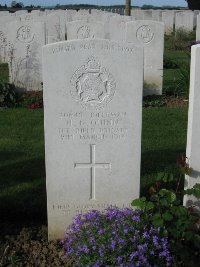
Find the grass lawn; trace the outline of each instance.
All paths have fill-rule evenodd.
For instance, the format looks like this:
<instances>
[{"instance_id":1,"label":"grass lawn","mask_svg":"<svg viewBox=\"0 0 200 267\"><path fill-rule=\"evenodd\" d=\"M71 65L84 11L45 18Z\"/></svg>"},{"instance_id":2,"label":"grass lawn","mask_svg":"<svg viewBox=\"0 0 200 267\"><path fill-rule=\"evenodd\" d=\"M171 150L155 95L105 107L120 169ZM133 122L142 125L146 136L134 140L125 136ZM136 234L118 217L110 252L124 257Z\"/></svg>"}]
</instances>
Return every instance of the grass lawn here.
<instances>
[{"instance_id":1,"label":"grass lawn","mask_svg":"<svg viewBox=\"0 0 200 267\"><path fill-rule=\"evenodd\" d=\"M44 152L43 110L31 110L18 108L5 110L0 112L0 125L4 125L0 129L0 145L1 149L0 156L0 215L6 220L15 220L15 222L20 219L37 220L45 222L46 218L45 167ZM146 188L154 179L157 173L162 171L171 169L176 162L177 157L181 154L185 152L186 140L187 116L187 108L152 108L150 109L143 109L142 157L141 178L141 193L144 194Z\"/></svg>"},{"instance_id":2,"label":"grass lawn","mask_svg":"<svg viewBox=\"0 0 200 267\"><path fill-rule=\"evenodd\" d=\"M43 110L31 110L18 108L5 110L0 112L0 129L0 210L1 218L19 220L21 219L46 221L46 216L45 159L44 158L44 143L43 114ZM141 194L144 195L148 187L155 178L157 173L166 170L172 169L178 157L185 152L186 142L187 112L187 108L153 108L153 109L143 109L142 157L141 155ZM190 58L186 52L174 49L174 36L166 37L165 44L165 57L178 63L189 65ZM181 78L181 72L179 68L177 69L164 69L164 80L163 84L164 92L168 90L174 93L178 82ZM8 82L8 64L0 64L0 81L4 81ZM191 36L183 45L189 44L193 37ZM177 91L180 93L182 89Z\"/></svg>"}]
</instances>

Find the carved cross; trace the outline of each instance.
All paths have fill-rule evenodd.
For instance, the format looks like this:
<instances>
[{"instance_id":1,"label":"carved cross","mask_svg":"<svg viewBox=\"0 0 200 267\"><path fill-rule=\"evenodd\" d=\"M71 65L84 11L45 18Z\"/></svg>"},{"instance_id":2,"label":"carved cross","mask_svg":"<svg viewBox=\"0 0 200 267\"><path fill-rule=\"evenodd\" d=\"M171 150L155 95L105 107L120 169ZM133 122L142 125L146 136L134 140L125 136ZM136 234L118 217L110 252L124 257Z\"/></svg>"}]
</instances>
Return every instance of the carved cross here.
<instances>
[{"instance_id":1,"label":"carved cross","mask_svg":"<svg viewBox=\"0 0 200 267\"><path fill-rule=\"evenodd\" d=\"M86 168L91 170L91 181L90 194L90 198L91 200L95 200L95 180L96 168L111 169L111 163L96 163L95 156L96 149L96 145L95 144L91 144L90 147L90 163L75 163L74 166L76 168Z\"/></svg>"}]
</instances>

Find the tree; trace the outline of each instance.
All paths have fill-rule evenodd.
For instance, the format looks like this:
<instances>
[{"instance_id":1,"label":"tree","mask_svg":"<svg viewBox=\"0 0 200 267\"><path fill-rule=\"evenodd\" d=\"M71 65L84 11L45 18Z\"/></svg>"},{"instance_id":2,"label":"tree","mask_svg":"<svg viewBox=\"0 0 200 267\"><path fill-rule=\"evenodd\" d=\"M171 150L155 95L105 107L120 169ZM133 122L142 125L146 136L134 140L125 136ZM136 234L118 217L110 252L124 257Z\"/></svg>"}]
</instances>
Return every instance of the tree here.
<instances>
[{"instance_id":1,"label":"tree","mask_svg":"<svg viewBox=\"0 0 200 267\"><path fill-rule=\"evenodd\" d=\"M125 13L126 16L130 16L131 14L131 0L126 0Z\"/></svg>"},{"instance_id":2,"label":"tree","mask_svg":"<svg viewBox=\"0 0 200 267\"><path fill-rule=\"evenodd\" d=\"M11 7L13 7L18 3L16 1L12 1L11 3Z\"/></svg>"},{"instance_id":3,"label":"tree","mask_svg":"<svg viewBox=\"0 0 200 267\"><path fill-rule=\"evenodd\" d=\"M189 9L194 10L200 10L200 0L186 0L188 4Z\"/></svg>"},{"instance_id":4,"label":"tree","mask_svg":"<svg viewBox=\"0 0 200 267\"><path fill-rule=\"evenodd\" d=\"M19 2L19 3L15 1L12 1L11 3L11 7L16 8L22 8L24 6L22 2Z\"/></svg>"}]
</instances>

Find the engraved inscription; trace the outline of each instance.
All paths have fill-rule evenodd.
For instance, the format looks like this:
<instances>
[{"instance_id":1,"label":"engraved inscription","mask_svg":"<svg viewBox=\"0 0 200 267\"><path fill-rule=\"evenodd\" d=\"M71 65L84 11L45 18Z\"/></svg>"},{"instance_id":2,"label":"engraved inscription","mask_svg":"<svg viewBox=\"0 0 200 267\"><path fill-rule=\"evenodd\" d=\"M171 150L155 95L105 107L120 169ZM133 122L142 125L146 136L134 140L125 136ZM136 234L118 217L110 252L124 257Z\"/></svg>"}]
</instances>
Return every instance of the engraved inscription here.
<instances>
[{"instance_id":1,"label":"engraved inscription","mask_svg":"<svg viewBox=\"0 0 200 267\"><path fill-rule=\"evenodd\" d=\"M146 43L150 43L153 39L154 38L154 34L151 29L148 25L144 25L140 27L139 27L136 34L137 38L140 42Z\"/></svg>"},{"instance_id":2,"label":"engraved inscription","mask_svg":"<svg viewBox=\"0 0 200 267\"><path fill-rule=\"evenodd\" d=\"M20 27L17 32L17 38L20 42L25 43L29 43L33 41L34 37L34 33L32 31L31 27L27 25Z\"/></svg>"},{"instance_id":3,"label":"engraved inscription","mask_svg":"<svg viewBox=\"0 0 200 267\"><path fill-rule=\"evenodd\" d=\"M90 56L84 65L79 68L73 75L70 82L73 87L71 94L74 99L80 103L85 107L89 107L102 108L106 104L111 101L115 93L116 85L114 78L110 72L106 68L102 67L101 63L94 56Z\"/></svg>"},{"instance_id":4,"label":"engraved inscription","mask_svg":"<svg viewBox=\"0 0 200 267\"><path fill-rule=\"evenodd\" d=\"M58 128L58 134L61 140L78 140L82 141L89 140L93 141L100 140L117 140L126 139L129 132L129 121L127 120L127 116L126 112L101 112L93 111L88 114L89 116L87 120L84 116L82 112L62 112L58 115L62 121L62 126Z\"/></svg>"},{"instance_id":5,"label":"engraved inscription","mask_svg":"<svg viewBox=\"0 0 200 267\"><path fill-rule=\"evenodd\" d=\"M96 176L95 174L96 168L112 169L111 168L111 163L96 163L95 155L96 150L96 146L95 144L91 144L90 147L90 152L91 156L90 163L75 163L74 166L76 168L89 168L91 171L91 181L90 198L91 200L95 200L95 180Z\"/></svg>"},{"instance_id":6,"label":"engraved inscription","mask_svg":"<svg viewBox=\"0 0 200 267\"><path fill-rule=\"evenodd\" d=\"M62 212L65 215L74 214L80 214L88 212L90 210L104 210L107 208L114 208L119 207L119 204L115 203L97 203L93 202L92 204L77 204L79 205L73 204L53 204L52 207L53 210ZM126 203L128 204L124 204L120 205L122 209L123 208L128 207L132 208L131 207L130 203Z\"/></svg>"},{"instance_id":7,"label":"engraved inscription","mask_svg":"<svg viewBox=\"0 0 200 267\"><path fill-rule=\"evenodd\" d=\"M94 38L94 35L89 27L90 26L85 25L81 27L80 27L77 32L77 38L80 39Z\"/></svg>"}]
</instances>

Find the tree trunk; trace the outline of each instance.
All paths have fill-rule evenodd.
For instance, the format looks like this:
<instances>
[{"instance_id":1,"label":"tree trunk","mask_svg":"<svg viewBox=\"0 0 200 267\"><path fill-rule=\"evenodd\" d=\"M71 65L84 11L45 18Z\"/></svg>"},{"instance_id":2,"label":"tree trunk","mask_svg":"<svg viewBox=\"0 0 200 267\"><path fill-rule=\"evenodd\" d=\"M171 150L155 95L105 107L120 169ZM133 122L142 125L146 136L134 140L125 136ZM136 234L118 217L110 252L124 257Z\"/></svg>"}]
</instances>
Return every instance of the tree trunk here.
<instances>
[{"instance_id":1,"label":"tree trunk","mask_svg":"<svg viewBox=\"0 0 200 267\"><path fill-rule=\"evenodd\" d=\"M131 16L131 0L126 0L125 13L126 16Z\"/></svg>"}]
</instances>

